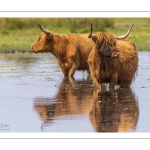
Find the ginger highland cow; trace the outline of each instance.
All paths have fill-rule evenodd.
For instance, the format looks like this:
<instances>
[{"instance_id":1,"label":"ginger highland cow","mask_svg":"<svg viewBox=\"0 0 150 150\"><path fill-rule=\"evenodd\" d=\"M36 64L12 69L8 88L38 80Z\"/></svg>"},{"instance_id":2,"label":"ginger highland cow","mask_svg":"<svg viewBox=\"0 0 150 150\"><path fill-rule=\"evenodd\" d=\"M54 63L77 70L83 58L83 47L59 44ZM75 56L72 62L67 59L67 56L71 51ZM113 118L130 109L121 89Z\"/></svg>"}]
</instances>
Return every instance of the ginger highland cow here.
<instances>
[{"instance_id":1,"label":"ginger highland cow","mask_svg":"<svg viewBox=\"0 0 150 150\"><path fill-rule=\"evenodd\" d=\"M138 64L138 54L134 43L130 41L125 39L129 34L133 26L133 25L129 28L128 32L123 36L115 36L111 33L107 32L100 32L92 33L92 23L91 25L91 31L88 37L92 39L95 43L95 46L93 46L92 50L89 55L88 60L89 67L90 71L90 74L93 80L93 82L96 86L97 88L101 89L102 84L105 83L109 83L109 88L113 88L116 86L114 85L119 85L121 87L130 87L132 81L134 77L137 70Z\"/></svg>"},{"instance_id":2,"label":"ginger highland cow","mask_svg":"<svg viewBox=\"0 0 150 150\"><path fill-rule=\"evenodd\" d=\"M88 38L88 34L56 34L51 31L47 30L44 30L42 26L40 24L40 30L41 28L42 32L39 37L31 46L31 50L35 52L35 53L44 52L48 52L53 54L57 60L60 67L65 77L67 76L70 78L72 78L76 70L89 70L87 59L88 59L88 56L91 50L94 45L94 42L90 39Z\"/></svg>"}]
</instances>

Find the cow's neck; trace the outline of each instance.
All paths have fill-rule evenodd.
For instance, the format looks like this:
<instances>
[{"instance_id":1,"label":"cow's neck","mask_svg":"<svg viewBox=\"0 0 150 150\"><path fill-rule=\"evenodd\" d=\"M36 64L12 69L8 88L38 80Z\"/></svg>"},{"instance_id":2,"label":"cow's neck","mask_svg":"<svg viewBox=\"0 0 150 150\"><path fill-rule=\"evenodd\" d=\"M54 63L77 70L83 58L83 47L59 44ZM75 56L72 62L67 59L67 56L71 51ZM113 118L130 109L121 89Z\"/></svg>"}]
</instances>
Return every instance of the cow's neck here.
<instances>
[{"instance_id":1,"label":"cow's neck","mask_svg":"<svg viewBox=\"0 0 150 150\"><path fill-rule=\"evenodd\" d=\"M65 46L66 45L66 41L63 35L59 34L60 35L55 35L54 39L55 37L53 47L51 53L55 56L57 60L62 61L60 60L64 59L66 53Z\"/></svg>"},{"instance_id":2,"label":"cow's neck","mask_svg":"<svg viewBox=\"0 0 150 150\"><path fill-rule=\"evenodd\" d=\"M63 43L62 39L62 35L54 35L54 37L53 42L54 40L51 52L56 58L58 58L60 54L60 50L62 46L62 41Z\"/></svg>"}]
</instances>

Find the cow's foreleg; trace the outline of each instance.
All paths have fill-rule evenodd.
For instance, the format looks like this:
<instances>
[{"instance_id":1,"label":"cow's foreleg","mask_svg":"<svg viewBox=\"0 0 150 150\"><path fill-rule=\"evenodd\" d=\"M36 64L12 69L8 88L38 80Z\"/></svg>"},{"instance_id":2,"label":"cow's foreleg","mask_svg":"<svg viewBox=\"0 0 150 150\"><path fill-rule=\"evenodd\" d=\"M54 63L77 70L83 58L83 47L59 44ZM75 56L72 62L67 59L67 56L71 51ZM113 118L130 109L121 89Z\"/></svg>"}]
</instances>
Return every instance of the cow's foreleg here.
<instances>
[{"instance_id":1,"label":"cow's foreleg","mask_svg":"<svg viewBox=\"0 0 150 150\"><path fill-rule=\"evenodd\" d=\"M62 62L58 60L58 63L64 75L64 77L67 77L69 72L68 69L68 65L64 63L62 63Z\"/></svg>"},{"instance_id":2,"label":"cow's foreleg","mask_svg":"<svg viewBox=\"0 0 150 150\"><path fill-rule=\"evenodd\" d=\"M110 84L109 83L109 88L114 88L117 83L118 79L118 73L116 72L114 72L111 77Z\"/></svg>"},{"instance_id":3,"label":"cow's foreleg","mask_svg":"<svg viewBox=\"0 0 150 150\"><path fill-rule=\"evenodd\" d=\"M68 77L68 71L64 70L66 69L61 68L64 75L64 77Z\"/></svg>"},{"instance_id":4,"label":"cow's foreleg","mask_svg":"<svg viewBox=\"0 0 150 150\"><path fill-rule=\"evenodd\" d=\"M100 82L99 81L99 73L100 65L100 61L96 67L95 66L93 60L88 60L89 68L91 77L95 86L100 89L101 89L101 85L102 86Z\"/></svg>"}]
</instances>

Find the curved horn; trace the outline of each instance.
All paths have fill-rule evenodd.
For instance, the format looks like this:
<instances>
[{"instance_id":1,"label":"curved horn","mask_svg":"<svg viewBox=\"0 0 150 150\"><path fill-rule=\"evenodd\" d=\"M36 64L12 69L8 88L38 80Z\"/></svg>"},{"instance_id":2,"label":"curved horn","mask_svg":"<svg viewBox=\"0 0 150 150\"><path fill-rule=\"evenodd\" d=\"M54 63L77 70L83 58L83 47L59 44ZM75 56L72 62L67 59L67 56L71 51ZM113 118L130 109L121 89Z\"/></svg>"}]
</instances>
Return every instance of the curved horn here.
<instances>
[{"instance_id":1,"label":"curved horn","mask_svg":"<svg viewBox=\"0 0 150 150\"><path fill-rule=\"evenodd\" d=\"M93 27L92 29L92 24L91 22L90 35L89 33L88 38L91 38L92 36Z\"/></svg>"},{"instance_id":2,"label":"curved horn","mask_svg":"<svg viewBox=\"0 0 150 150\"><path fill-rule=\"evenodd\" d=\"M44 29L39 23L40 30L41 29L44 33L49 34L51 33L45 30Z\"/></svg>"},{"instance_id":3,"label":"curved horn","mask_svg":"<svg viewBox=\"0 0 150 150\"><path fill-rule=\"evenodd\" d=\"M127 33L122 36L114 36L118 39L123 39L127 37L129 35L134 24L132 24L127 32Z\"/></svg>"},{"instance_id":4,"label":"curved horn","mask_svg":"<svg viewBox=\"0 0 150 150\"><path fill-rule=\"evenodd\" d=\"M90 35L89 33L88 38L92 38L92 37L97 35L93 34L92 35L93 30L92 26L92 22L91 24Z\"/></svg>"}]
</instances>

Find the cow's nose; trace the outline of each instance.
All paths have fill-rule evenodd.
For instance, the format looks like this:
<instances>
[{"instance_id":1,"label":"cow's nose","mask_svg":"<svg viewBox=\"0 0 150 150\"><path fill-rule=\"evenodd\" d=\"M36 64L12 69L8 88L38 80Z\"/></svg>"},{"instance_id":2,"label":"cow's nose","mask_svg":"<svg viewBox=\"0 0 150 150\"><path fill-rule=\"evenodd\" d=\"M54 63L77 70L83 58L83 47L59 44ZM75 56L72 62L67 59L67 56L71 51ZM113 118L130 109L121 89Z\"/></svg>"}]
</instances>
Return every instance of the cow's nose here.
<instances>
[{"instance_id":1,"label":"cow's nose","mask_svg":"<svg viewBox=\"0 0 150 150\"><path fill-rule=\"evenodd\" d=\"M120 55L118 54L120 53L115 51L114 54L115 56Z\"/></svg>"},{"instance_id":2,"label":"cow's nose","mask_svg":"<svg viewBox=\"0 0 150 150\"><path fill-rule=\"evenodd\" d=\"M114 51L112 54L111 58L115 58L119 57L119 52L118 51Z\"/></svg>"},{"instance_id":3,"label":"cow's nose","mask_svg":"<svg viewBox=\"0 0 150 150\"><path fill-rule=\"evenodd\" d=\"M33 52L34 48L33 50L33 45L31 45L31 49Z\"/></svg>"}]
</instances>

